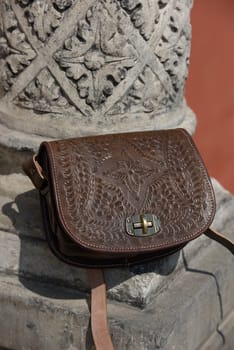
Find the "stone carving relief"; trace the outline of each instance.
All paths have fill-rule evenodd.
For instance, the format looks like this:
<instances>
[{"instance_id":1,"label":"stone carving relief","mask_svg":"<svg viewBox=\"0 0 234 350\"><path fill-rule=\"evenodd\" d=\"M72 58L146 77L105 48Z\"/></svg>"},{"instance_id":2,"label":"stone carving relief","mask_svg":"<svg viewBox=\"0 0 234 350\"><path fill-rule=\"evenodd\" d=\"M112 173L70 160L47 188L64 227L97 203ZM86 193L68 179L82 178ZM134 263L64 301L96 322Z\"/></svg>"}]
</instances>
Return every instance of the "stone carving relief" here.
<instances>
[{"instance_id":1,"label":"stone carving relief","mask_svg":"<svg viewBox=\"0 0 234 350\"><path fill-rule=\"evenodd\" d=\"M187 78L190 50L191 28L188 15L184 1L175 1L175 5L170 11L170 15L159 41L154 48L154 54L161 64L164 71L171 83L173 92L170 94L160 80L160 77L151 70L149 66L146 66L122 99L115 104L113 108L109 111L109 114L140 113L154 113L154 115L161 113L168 109L173 108L173 104L178 103L183 98L184 88L184 83ZM141 1L135 0L134 1L122 0L121 5L133 14L140 11L144 8L143 4L140 6ZM158 1L159 14L165 8L167 11L167 5L170 1ZM140 29L142 35L146 40L146 37ZM142 2L147 4L149 10L149 2ZM184 17L180 14L184 12ZM142 29L144 27L142 22Z\"/></svg>"},{"instance_id":2,"label":"stone carving relief","mask_svg":"<svg viewBox=\"0 0 234 350\"><path fill-rule=\"evenodd\" d=\"M190 30L189 15L191 0L101 0L87 2L83 0L1 0L0 29L0 98L7 94L7 98L21 108L31 109L35 113L64 114L72 112L74 116L93 116L101 110L102 115L110 116L139 113L156 115L177 107L183 98L184 84L187 76L190 47ZM11 94L11 86L18 80L18 88ZM25 68L30 65L30 77L25 73ZM64 30L66 23L70 30ZM45 60L41 63L37 60ZM37 68L38 63L42 64Z\"/></svg>"},{"instance_id":3,"label":"stone carving relief","mask_svg":"<svg viewBox=\"0 0 234 350\"><path fill-rule=\"evenodd\" d=\"M170 108L173 102L168 93L163 86L160 81L157 77L147 65L143 71L136 80L122 100L115 104L115 105L109 112L110 115L116 114L133 113L135 114L140 113L149 113L153 112L156 114L163 112L166 108Z\"/></svg>"},{"instance_id":4,"label":"stone carving relief","mask_svg":"<svg viewBox=\"0 0 234 350\"><path fill-rule=\"evenodd\" d=\"M188 68L190 53L191 26L190 24L188 15L186 14L184 2L180 1L176 1L176 6L171 13L168 25L167 25L156 49L155 48L155 53L158 58L163 65L165 70L169 75L174 89L176 93L183 93L184 83L187 78ZM184 17L180 14L185 12Z\"/></svg>"},{"instance_id":5,"label":"stone carving relief","mask_svg":"<svg viewBox=\"0 0 234 350\"><path fill-rule=\"evenodd\" d=\"M60 23L64 16L64 12L72 5L73 0L17 0L24 10L24 14L27 19L29 25L32 26L33 32L35 32L38 38L43 42L50 36L57 27L59 27Z\"/></svg>"},{"instance_id":6,"label":"stone carving relief","mask_svg":"<svg viewBox=\"0 0 234 350\"><path fill-rule=\"evenodd\" d=\"M135 27L138 28L142 36L148 41L154 31L155 25L158 21L160 16L159 9L164 7L168 1L164 1L146 0L119 0L123 8L128 12Z\"/></svg>"},{"instance_id":7,"label":"stone carving relief","mask_svg":"<svg viewBox=\"0 0 234 350\"><path fill-rule=\"evenodd\" d=\"M29 109L33 109L37 113L47 113L64 114L64 112L69 113L74 113L75 109L69 101L63 91L55 80L47 68L46 68L41 71L33 81L21 92L15 100L14 103L19 106L25 108Z\"/></svg>"},{"instance_id":8,"label":"stone carving relief","mask_svg":"<svg viewBox=\"0 0 234 350\"><path fill-rule=\"evenodd\" d=\"M94 6L90 8L83 19L79 21L75 31L73 35L65 41L63 48L54 55L55 60L59 63L60 67L66 71L66 76L73 81L77 88L80 97L86 100L87 104L96 109L112 94L114 89L120 82L126 78L127 73L134 65L137 59L137 53L133 46L129 41L125 33L121 24L121 20L117 20L117 16L121 17L121 13L117 5L113 2L111 8L107 8L104 1L98 1Z\"/></svg>"},{"instance_id":9,"label":"stone carving relief","mask_svg":"<svg viewBox=\"0 0 234 350\"><path fill-rule=\"evenodd\" d=\"M8 1L5 0L0 3L0 97L4 96L13 84L15 79L19 73L23 71L25 67L27 67L36 56L35 52L27 41L25 34L22 31L19 26L15 15Z\"/></svg>"}]
</instances>

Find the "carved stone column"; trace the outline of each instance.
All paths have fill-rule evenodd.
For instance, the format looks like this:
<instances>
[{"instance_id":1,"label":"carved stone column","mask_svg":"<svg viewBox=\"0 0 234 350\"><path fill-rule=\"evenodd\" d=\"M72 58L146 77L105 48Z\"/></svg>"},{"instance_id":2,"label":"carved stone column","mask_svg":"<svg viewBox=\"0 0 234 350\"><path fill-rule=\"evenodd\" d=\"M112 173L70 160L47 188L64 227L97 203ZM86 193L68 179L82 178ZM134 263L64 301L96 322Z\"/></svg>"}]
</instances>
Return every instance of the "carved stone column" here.
<instances>
[{"instance_id":1,"label":"carved stone column","mask_svg":"<svg viewBox=\"0 0 234 350\"><path fill-rule=\"evenodd\" d=\"M2 144L22 148L36 148L41 139L50 138L59 138L91 134L122 132L133 130L155 129L184 126L191 132L195 130L195 117L184 101L184 84L187 76L190 47L191 28L189 18L192 0L34 0L1 0L0 33L0 135Z\"/></svg>"},{"instance_id":2,"label":"carved stone column","mask_svg":"<svg viewBox=\"0 0 234 350\"><path fill-rule=\"evenodd\" d=\"M18 172L16 163L20 164L20 155L25 155L26 151L36 150L40 142L45 139L136 130L184 127L192 133L195 129L196 119L184 100L184 85L187 76L191 34L189 18L192 0L0 0L0 164L0 204L0 348L15 350L25 349L44 350L91 350L87 296L88 287L85 270L66 265L53 256L48 247L41 224L39 198L28 178ZM145 265L105 272L108 288L108 307L110 326L116 350L195 349L213 350L230 349L233 342L233 330L229 325L234 320L233 287L233 257L206 237L201 237L185 247L182 253ZM234 225L233 210L234 198L214 182L218 206L215 227L232 233ZM9 170L12 174L2 175Z\"/></svg>"}]
</instances>

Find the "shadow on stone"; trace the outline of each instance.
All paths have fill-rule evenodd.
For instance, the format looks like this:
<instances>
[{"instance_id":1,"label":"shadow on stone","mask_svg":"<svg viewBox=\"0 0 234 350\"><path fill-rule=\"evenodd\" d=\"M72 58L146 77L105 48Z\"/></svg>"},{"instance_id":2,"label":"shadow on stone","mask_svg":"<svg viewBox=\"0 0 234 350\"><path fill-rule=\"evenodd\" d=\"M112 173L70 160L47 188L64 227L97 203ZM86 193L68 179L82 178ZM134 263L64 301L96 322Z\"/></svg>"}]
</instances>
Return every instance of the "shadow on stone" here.
<instances>
[{"instance_id":1,"label":"shadow on stone","mask_svg":"<svg viewBox=\"0 0 234 350\"><path fill-rule=\"evenodd\" d=\"M223 308L223 304L221 292L219 283L217 278L214 273L212 273L208 271L197 269L196 269L189 267L188 263L185 256L184 250L182 250L182 257L185 270L193 273L197 273L210 276L214 279L217 291L218 301L219 301L220 317L220 322L217 324L216 331L218 333L222 340L223 345L225 345L226 341L225 337L221 330L220 331L219 326L222 321L224 317Z\"/></svg>"},{"instance_id":2,"label":"shadow on stone","mask_svg":"<svg viewBox=\"0 0 234 350\"><path fill-rule=\"evenodd\" d=\"M32 190L21 194L16 197L14 201L6 203L2 208L2 213L10 218L15 229L15 232L5 234L14 235L16 239L15 254L19 258L16 262L16 268L8 273L18 274L20 282L28 289L40 295L51 298L73 299L84 298L83 292L86 292L87 286L85 286L84 275L80 276L81 269L77 269L66 265L58 260L51 252L48 247L43 230L40 209L39 197L36 190Z\"/></svg>"},{"instance_id":3,"label":"shadow on stone","mask_svg":"<svg viewBox=\"0 0 234 350\"><path fill-rule=\"evenodd\" d=\"M22 163L33 155L33 152L27 149L16 150L16 149L4 146L0 143L0 174L2 175L14 173L23 173L22 168Z\"/></svg>"}]
</instances>

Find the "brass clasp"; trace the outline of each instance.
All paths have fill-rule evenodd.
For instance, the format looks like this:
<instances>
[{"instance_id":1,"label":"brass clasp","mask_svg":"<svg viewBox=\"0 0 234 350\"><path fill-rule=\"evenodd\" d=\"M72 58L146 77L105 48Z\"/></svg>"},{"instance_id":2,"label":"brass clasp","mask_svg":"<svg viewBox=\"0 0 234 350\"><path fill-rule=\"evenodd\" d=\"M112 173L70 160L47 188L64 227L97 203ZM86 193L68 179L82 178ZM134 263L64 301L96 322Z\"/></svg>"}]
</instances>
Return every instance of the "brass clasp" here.
<instances>
[{"instance_id":1,"label":"brass clasp","mask_svg":"<svg viewBox=\"0 0 234 350\"><path fill-rule=\"evenodd\" d=\"M134 236L143 237L152 235L160 231L160 222L156 215L150 214L143 214L141 215L134 215L126 219L126 229L128 233L129 234Z\"/></svg>"}]
</instances>

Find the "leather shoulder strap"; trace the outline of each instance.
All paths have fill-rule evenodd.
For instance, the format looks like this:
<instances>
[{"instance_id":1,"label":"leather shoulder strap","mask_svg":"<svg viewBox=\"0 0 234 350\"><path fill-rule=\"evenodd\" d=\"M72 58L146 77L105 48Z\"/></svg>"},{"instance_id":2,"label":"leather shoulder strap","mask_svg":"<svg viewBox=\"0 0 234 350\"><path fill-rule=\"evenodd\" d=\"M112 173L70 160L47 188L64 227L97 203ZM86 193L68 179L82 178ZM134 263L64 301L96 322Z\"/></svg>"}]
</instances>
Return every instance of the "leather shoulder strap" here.
<instances>
[{"instance_id":1,"label":"leather shoulder strap","mask_svg":"<svg viewBox=\"0 0 234 350\"><path fill-rule=\"evenodd\" d=\"M91 289L91 326L93 339L96 349L97 350L114 350L111 338L108 327L107 314L106 286L104 278L103 269L88 269L87 272L89 278Z\"/></svg>"},{"instance_id":2,"label":"leather shoulder strap","mask_svg":"<svg viewBox=\"0 0 234 350\"><path fill-rule=\"evenodd\" d=\"M37 156L36 153L33 157L24 162L22 167L27 176L29 177L34 185L38 190L42 192L45 188L47 185L47 181L43 173L43 171L38 161L37 160Z\"/></svg>"},{"instance_id":3,"label":"leather shoulder strap","mask_svg":"<svg viewBox=\"0 0 234 350\"><path fill-rule=\"evenodd\" d=\"M234 253L234 243L233 241L226 237L222 234L210 228L205 232L205 235L221 244L227 248L233 255Z\"/></svg>"}]
</instances>

